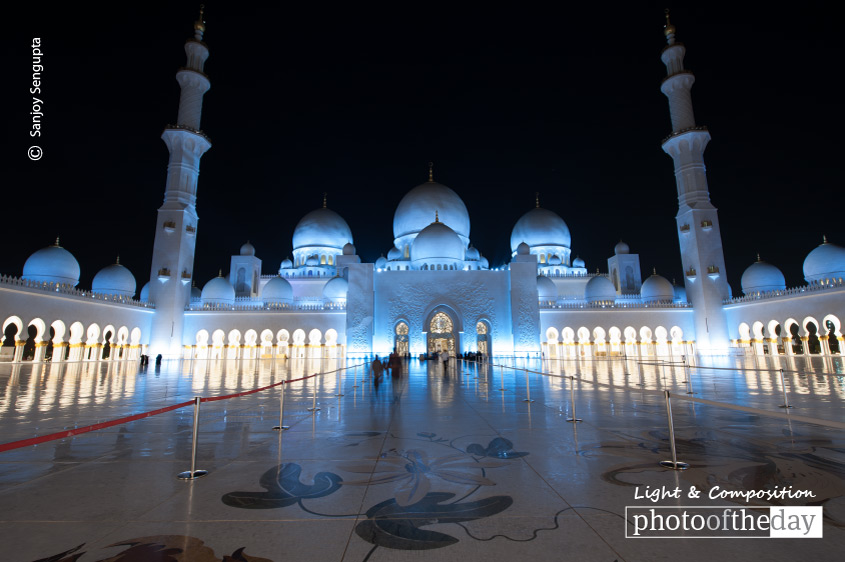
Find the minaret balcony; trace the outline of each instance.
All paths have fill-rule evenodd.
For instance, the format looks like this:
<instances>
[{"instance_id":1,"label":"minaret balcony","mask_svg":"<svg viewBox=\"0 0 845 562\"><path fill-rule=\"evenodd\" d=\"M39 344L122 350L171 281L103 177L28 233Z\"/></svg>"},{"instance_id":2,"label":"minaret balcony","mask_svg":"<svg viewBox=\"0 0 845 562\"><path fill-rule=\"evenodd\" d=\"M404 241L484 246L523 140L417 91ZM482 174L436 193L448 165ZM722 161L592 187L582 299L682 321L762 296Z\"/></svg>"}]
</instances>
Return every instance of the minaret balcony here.
<instances>
[{"instance_id":1,"label":"minaret balcony","mask_svg":"<svg viewBox=\"0 0 845 562\"><path fill-rule=\"evenodd\" d=\"M189 274L186 270L182 272L181 277L181 281L183 285L185 285L190 284L192 276L190 272Z\"/></svg>"},{"instance_id":2,"label":"minaret balcony","mask_svg":"<svg viewBox=\"0 0 845 562\"><path fill-rule=\"evenodd\" d=\"M688 224L684 224L679 227L680 232L687 234L690 232L690 225Z\"/></svg>"},{"instance_id":3,"label":"minaret balcony","mask_svg":"<svg viewBox=\"0 0 845 562\"><path fill-rule=\"evenodd\" d=\"M165 268L161 268L158 272L158 277L159 281L164 282L168 281L171 277L171 274L169 269Z\"/></svg>"},{"instance_id":4,"label":"minaret balcony","mask_svg":"<svg viewBox=\"0 0 845 562\"><path fill-rule=\"evenodd\" d=\"M173 221L168 221L163 223L163 228L166 232L171 233L175 231L176 227L176 223Z\"/></svg>"},{"instance_id":5,"label":"minaret balcony","mask_svg":"<svg viewBox=\"0 0 845 562\"><path fill-rule=\"evenodd\" d=\"M707 219L701 221L700 225L701 225L702 230L707 231L711 230L713 226L713 224L711 220Z\"/></svg>"},{"instance_id":6,"label":"minaret balcony","mask_svg":"<svg viewBox=\"0 0 845 562\"><path fill-rule=\"evenodd\" d=\"M708 277L713 280L714 280L718 279L720 275L720 271L718 266L710 265L712 266L708 266L707 271Z\"/></svg>"},{"instance_id":7,"label":"minaret balcony","mask_svg":"<svg viewBox=\"0 0 845 562\"><path fill-rule=\"evenodd\" d=\"M685 275L688 280L693 281L697 278L697 273L695 269L691 268L685 272Z\"/></svg>"},{"instance_id":8,"label":"minaret balcony","mask_svg":"<svg viewBox=\"0 0 845 562\"><path fill-rule=\"evenodd\" d=\"M190 225L186 225L185 229L187 234L193 236L196 234L196 229L194 226Z\"/></svg>"}]
</instances>

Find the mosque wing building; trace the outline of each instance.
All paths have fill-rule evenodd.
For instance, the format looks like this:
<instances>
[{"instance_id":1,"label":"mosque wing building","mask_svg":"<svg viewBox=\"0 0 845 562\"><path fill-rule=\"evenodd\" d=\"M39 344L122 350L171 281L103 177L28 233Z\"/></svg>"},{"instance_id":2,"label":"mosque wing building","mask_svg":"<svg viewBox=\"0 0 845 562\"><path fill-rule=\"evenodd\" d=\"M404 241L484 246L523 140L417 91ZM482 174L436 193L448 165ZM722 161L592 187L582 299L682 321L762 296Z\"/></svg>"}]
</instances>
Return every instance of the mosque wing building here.
<instances>
[{"instance_id":1,"label":"mosque wing building","mask_svg":"<svg viewBox=\"0 0 845 562\"><path fill-rule=\"evenodd\" d=\"M703 157L711 133L695 121L691 93L695 76L683 66L685 51L667 17L665 46L660 57L667 69L661 88L668 100L672 128L661 147L673 160L678 196L676 227L684 276L678 285L653 270L644 277L638 251L620 240L604 263L586 264L574 250L569 226L555 210L542 207L538 196L511 228L509 264L494 268L472 243L470 215L459 191L436 181L430 164L427 181L408 190L394 212L392 241L384 240L385 253L372 264L361 261L348 223L323 194L322 204L298 220L291 242L292 253L279 264L262 262L259 249L247 241L230 260L229 270L208 281L193 278L198 230L197 196L200 160L212 144L201 128L202 101L211 84L203 69L209 54L203 21L197 21L185 47L187 62L175 75L181 89L177 121L161 134L169 152L163 205L158 209L150 269L139 290L135 275L116 260L97 273L90 289L79 286L80 266L70 250L56 242L34 252L18 272L0 276L0 318L4 323L0 361L44 361L137 360L142 354L191 359L266 359L359 356L396 352L414 355L431 353L536 356L558 358L749 353L759 355L842 354L841 320L845 315L845 249L827 240L809 252L803 266L806 285L787 289L781 270L759 258L742 273L742 296L733 296L727 278L717 209L711 201Z\"/></svg>"}]
</instances>

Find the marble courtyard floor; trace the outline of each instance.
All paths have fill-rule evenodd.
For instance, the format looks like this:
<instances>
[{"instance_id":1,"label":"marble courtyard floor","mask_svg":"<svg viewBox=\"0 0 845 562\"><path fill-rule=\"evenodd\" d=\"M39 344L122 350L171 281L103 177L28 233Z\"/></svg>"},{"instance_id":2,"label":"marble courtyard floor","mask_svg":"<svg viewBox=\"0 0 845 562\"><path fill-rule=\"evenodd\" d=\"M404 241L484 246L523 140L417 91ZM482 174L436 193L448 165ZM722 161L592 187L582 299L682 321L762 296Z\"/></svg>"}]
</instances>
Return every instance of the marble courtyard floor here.
<instances>
[{"instance_id":1,"label":"marble courtyard floor","mask_svg":"<svg viewBox=\"0 0 845 562\"><path fill-rule=\"evenodd\" d=\"M378 386L359 369L335 370L360 361L176 361L144 370L127 362L0 364L0 444L129 416L200 397L225 396L320 371L336 371L285 385L285 432L272 430L278 424L280 387L242 397L205 403L201 406L197 466L210 474L194 481L177 480L177 474L190 468L193 409L189 407L70 438L0 452L0 560L28 562L159 561L268 561L503 560L560 561L841 560L845 545L845 369L840 358L759 359L731 357L691 369L689 384L682 364L645 360L551 361L496 358L496 366L410 361L401 377L384 377ZM748 505L823 505L823 539L696 538L693 532L681 539L625 538L635 530L625 506L743 506L741 499L709 499L706 492L718 486L721 490L773 490L777 487L813 491L813 499L754 500ZM692 466L681 473L661 467L658 462L670 458L664 389L670 389L678 459ZM678 487L685 496L652 502L635 494ZM779 371L783 367L791 410L784 412ZM573 379L576 413L584 422L570 424ZM698 500L687 497L692 486L704 492ZM686 401L688 387L698 402ZM317 411L310 412L316 390Z\"/></svg>"}]
</instances>

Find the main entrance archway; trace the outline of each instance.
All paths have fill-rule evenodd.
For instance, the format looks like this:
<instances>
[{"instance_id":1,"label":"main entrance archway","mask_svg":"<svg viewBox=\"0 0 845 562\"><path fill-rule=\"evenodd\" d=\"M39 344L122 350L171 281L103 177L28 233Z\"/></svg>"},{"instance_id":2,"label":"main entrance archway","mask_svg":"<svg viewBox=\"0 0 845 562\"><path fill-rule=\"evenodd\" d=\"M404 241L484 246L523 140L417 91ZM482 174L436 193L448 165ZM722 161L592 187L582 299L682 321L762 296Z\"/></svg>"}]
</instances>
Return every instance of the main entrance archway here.
<instances>
[{"instance_id":1,"label":"main entrance archway","mask_svg":"<svg viewBox=\"0 0 845 562\"><path fill-rule=\"evenodd\" d=\"M427 349L428 353L440 353L445 351L451 356L456 355L456 335L454 329L454 320L446 313L441 311L434 314L429 323L427 335Z\"/></svg>"}]
</instances>

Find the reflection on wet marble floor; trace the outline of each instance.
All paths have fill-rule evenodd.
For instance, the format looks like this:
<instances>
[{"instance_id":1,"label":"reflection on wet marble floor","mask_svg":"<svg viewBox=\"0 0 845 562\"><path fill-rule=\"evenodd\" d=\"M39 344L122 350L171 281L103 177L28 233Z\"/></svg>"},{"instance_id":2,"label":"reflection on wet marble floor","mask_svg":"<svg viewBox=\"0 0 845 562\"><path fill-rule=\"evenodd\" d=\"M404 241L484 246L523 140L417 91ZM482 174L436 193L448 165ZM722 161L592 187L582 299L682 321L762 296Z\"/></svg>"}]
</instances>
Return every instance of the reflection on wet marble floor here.
<instances>
[{"instance_id":1,"label":"reflection on wet marble floor","mask_svg":"<svg viewBox=\"0 0 845 562\"><path fill-rule=\"evenodd\" d=\"M227 561L340 560L357 562L387 560L694 560L838 560L845 545L845 372L841 359L814 357L810 363L800 358L725 358L688 370L676 361L610 359L549 361L501 358L502 367L409 362L401 377L385 377L376 385L361 367L286 385L284 423L292 427L281 434L271 428L279 423L279 389L201 405L197 467L210 475L194 481L179 481L175 475L190 468L193 410L188 408L74 437L0 453L0 534L5 560L66 562L160 560ZM0 444L149 411L200 396L221 396L348 365L340 360L310 361L192 361L167 363L159 370L124 363L0 364ZM741 506L743 500L708 499L705 492L717 486L726 490L769 490L788 487L813 491L815 498L767 503L753 499L750 505L823 505L825 538L759 540L686 538L675 540L626 538L625 506ZM692 466L681 473L658 466L670 456L664 388L671 391L678 459ZM705 490L700 499L635 499L636 491L679 488ZM792 419L769 417L763 412L785 413L779 369L783 369ZM741 407L732 409L681 400L689 389L695 397ZM585 421L570 424L573 377L576 414ZM310 413L315 390L318 410Z\"/></svg>"}]
</instances>

